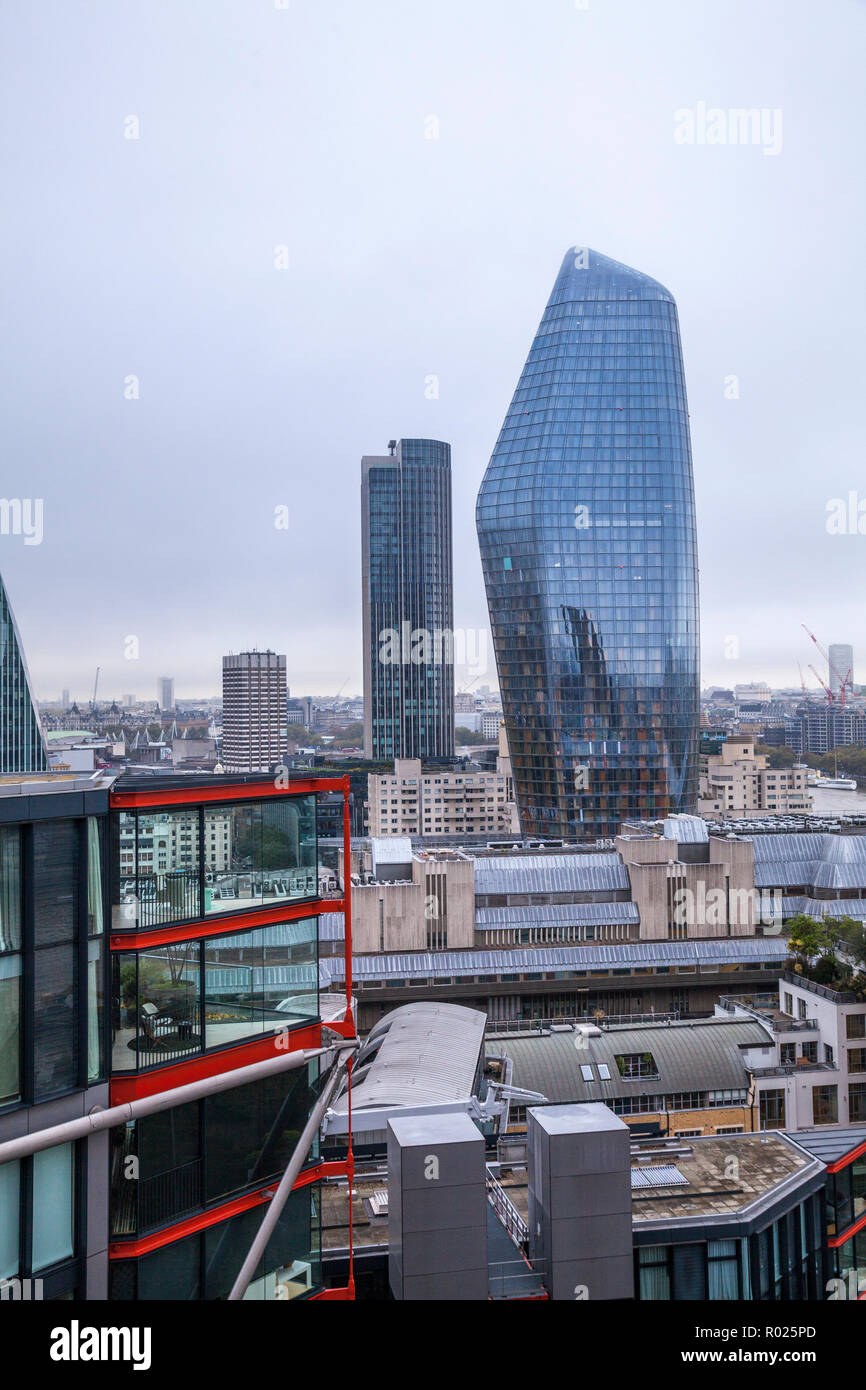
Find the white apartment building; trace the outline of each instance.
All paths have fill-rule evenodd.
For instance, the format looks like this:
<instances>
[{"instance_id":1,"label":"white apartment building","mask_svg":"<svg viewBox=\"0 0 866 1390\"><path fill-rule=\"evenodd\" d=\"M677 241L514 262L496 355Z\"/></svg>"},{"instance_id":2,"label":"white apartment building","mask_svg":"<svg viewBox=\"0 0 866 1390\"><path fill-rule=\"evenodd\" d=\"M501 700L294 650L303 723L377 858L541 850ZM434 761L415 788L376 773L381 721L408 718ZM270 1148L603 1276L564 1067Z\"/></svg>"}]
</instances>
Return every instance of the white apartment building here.
<instances>
[{"instance_id":1,"label":"white apartment building","mask_svg":"<svg viewBox=\"0 0 866 1390\"><path fill-rule=\"evenodd\" d=\"M726 996L716 1007L717 1016L749 1015L760 1020L768 1030L767 1046L743 1049L743 1058L753 1077L761 1129L807 1130L849 1126L866 1121L866 1002L857 1002L854 995L826 988L798 975L785 973L779 981L778 996Z\"/></svg>"},{"instance_id":2,"label":"white apartment building","mask_svg":"<svg viewBox=\"0 0 866 1390\"><path fill-rule=\"evenodd\" d=\"M766 755L755 755L753 736L729 737L722 745L720 753L702 758L698 810L700 815L728 817L760 811L779 814L806 813L812 809L812 798L807 786L807 767L796 764L790 769L769 769Z\"/></svg>"},{"instance_id":3,"label":"white apartment building","mask_svg":"<svg viewBox=\"0 0 866 1390\"><path fill-rule=\"evenodd\" d=\"M418 836L491 833L511 833L511 797L510 778L503 772L461 771L457 772L436 768L424 768L419 759L396 759L393 775L370 775L368 785L369 832L371 836L413 835Z\"/></svg>"}]
</instances>

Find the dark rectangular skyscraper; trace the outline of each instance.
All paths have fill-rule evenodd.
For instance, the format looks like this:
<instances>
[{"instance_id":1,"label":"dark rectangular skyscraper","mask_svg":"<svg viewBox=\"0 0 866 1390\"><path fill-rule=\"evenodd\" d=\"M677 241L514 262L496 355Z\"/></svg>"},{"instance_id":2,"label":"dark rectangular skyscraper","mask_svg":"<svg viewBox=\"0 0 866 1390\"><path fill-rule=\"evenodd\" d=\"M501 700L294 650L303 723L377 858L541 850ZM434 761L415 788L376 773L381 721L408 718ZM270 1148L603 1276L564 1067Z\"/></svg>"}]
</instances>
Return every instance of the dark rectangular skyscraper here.
<instances>
[{"instance_id":1,"label":"dark rectangular skyscraper","mask_svg":"<svg viewBox=\"0 0 866 1390\"><path fill-rule=\"evenodd\" d=\"M453 756L454 718L451 484L450 445L437 440L403 439L391 442L389 455L362 457L362 583L364 659L364 743L366 756L378 759L409 758L436 760Z\"/></svg>"},{"instance_id":2,"label":"dark rectangular skyscraper","mask_svg":"<svg viewBox=\"0 0 866 1390\"><path fill-rule=\"evenodd\" d=\"M693 809L696 801L699 676L698 589L694 503L687 403L676 305L670 292L652 278L586 248L572 248L565 257L481 486L477 508L478 534L519 812L523 833L572 839L614 835L623 819L651 819Z\"/></svg>"}]
</instances>

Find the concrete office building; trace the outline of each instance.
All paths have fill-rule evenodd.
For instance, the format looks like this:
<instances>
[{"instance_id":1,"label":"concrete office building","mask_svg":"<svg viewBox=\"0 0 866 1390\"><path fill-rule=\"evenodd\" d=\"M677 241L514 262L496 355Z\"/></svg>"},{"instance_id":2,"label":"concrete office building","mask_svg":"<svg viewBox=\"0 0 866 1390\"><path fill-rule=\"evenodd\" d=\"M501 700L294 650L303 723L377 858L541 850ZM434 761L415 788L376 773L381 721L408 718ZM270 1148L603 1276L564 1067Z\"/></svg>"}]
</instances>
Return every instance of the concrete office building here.
<instances>
[{"instance_id":1,"label":"concrete office building","mask_svg":"<svg viewBox=\"0 0 866 1390\"><path fill-rule=\"evenodd\" d=\"M284 762L287 744L286 695L286 656L269 651L253 651L223 656L223 699L221 764L226 773L267 772Z\"/></svg>"},{"instance_id":2,"label":"concrete office building","mask_svg":"<svg viewBox=\"0 0 866 1390\"><path fill-rule=\"evenodd\" d=\"M172 711L175 707L174 682L174 678L168 677L160 677L157 682L158 696L158 705L160 710L165 711Z\"/></svg>"},{"instance_id":3,"label":"concrete office building","mask_svg":"<svg viewBox=\"0 0 866 1390\"><path fill-rule=\"evenodd\" d=\"M796 765L789 769L770 769L766 755L756 755L752 736L731 736L721 744L718 754L701 755L699 813L706 816L733 817L759 811L775 814L806 814L812 809L812 798L807 785L807 767Z\"/></svg>"}]
</instances>

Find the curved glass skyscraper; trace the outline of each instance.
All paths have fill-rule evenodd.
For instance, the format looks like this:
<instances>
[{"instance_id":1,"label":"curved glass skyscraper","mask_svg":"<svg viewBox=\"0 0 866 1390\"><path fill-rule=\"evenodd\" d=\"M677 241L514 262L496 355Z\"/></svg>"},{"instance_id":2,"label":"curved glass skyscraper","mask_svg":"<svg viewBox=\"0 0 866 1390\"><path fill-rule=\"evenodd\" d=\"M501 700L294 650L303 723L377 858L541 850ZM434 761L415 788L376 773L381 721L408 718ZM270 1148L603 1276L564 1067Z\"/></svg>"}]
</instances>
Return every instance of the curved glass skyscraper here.
<instances>
[{"instance_id":1,"label":"curved glass skyscraper","mask_svg":"<svg viewBox=\"0 0 866 1390\"><path fill-rule=\"evenodd\" d=\"M697 797L699 630L695 518L687 404L676 304L668 290L647 276L588 249L574 248L566 254L478 494L477 524L494 646L523 833L572 839L614 835L624 818L651 818L694 809Z\"/></svg>"}]
</instances>

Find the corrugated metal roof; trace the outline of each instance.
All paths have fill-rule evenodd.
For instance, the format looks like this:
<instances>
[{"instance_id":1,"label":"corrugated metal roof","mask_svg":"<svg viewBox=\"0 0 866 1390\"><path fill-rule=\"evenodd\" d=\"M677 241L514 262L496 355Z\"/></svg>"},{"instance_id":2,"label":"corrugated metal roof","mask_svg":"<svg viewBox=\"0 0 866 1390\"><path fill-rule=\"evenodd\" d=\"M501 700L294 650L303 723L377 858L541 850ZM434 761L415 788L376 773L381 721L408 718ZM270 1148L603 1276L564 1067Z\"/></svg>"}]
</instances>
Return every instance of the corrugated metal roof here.
<instances>
[{"instance_id":1,"label":"corrugated metal roof","mask_svg":"<svg viewBox=\"0 0 866 1390\"><path fill-rule=\"evenodd\" d=\"M835 889L866 888L866 836L843 836L824 833L805 833L786 835L757 835L752 838L755 857L755 882L758 887L803 885L813 889Z\"/></svg>"},{"instance_id":2,"label":"corrugated metal roof","mask_svg":"<svg viewBox=\"0 0 866 1390\"><path fill-rule=\"evenodd\" d=\"M773 1035L757 1021L711 1019L694 1022L637 1025L603 1030L599 1036L587 1036L575 1031L503 1040L491 1040L487 1045L487 1055L507 1055L513 1062L512 1085L543 1093L552 1104L612 1099L636 1095L659 1095L696 1091L746 1089L750 1080L739 1049L743 1047L773 1047ZM621 1077L616 1056L650 1053L656 1064L658 1077L627 1080ZM586 1081L580 1068L591 1067L594 1079ZM607 1067L609 1079L601 1079L599 1064Z\"/></svg>"},{"instance_id":3,"label":"corrugated metal roof","mask_svg":"<svg viewBox=\"0 0 866 1390\"><path fill-rule=\"evenodd\" d=\"M352 1112L367 1109L452 1103L471 1099L484 1037L486 1014L480 1011L453 1004L420 1001L393 1010L376 1024L367 1037L356 1058L353 1069ZM348 1111L348 1096L336 1099L332 1108L342 1114ZM361 1073L369 1061L369 1070Z\"/></svg>"},{"instance_id":4,"label":"corrugated metal roof","mask_svg":"<svg viewBox=\"0 0 866 1390\"><path fill-rule=\"evenodd\" d=\"M705 821L699 817L683 814L678 814L665 819L663 823L663 838L674 839L679 843L702 843L708 841L708 830Z\"/></svg>"},{"instance_id":5,"label":"corrugated metal roof","mask_svg":"<svg viewBox=\"0 0 866 1390\"><path fill-rule=\"evenodd\" d=\"M568 972L605 969L629 969L665 966L724 966L743 963L782 964L788 955L787 941L775 937L731 938L674 942L637 942L612 945L546 947L409 953L388 955L363 955L353 957L353 976L359 980L370 979L422 978L497 975L505 973ZM336 957L320 960L320 976L333 981L343 979L344 961Z\"/></svg>"},{"instance_id":6,"label":"corrugated metal roof","mask_svg":"<svg viewBox=\"0 0 866 1390\"><path fill-rule=\"evenodd\" d=\"M630 887L627 871L616 852L520 856L504 856L495 860L475 859L475 895L595 891Z\"/></svg>"},{"instance_id":7,"label":"corrugated metal roof","mask_svg":"<svg viewBox=\"0 0 866 1390\"><path fill-rule=\"evenodd\" d=\"M326 913L319 916L319 940L334 941L343 941L345 937L345 926L343 913Z\"/></svg>"},{"instance_id":8,"label":"corrugated metal roof","mask_svg":"<svg viewBox=\"0 0 866 1390\"><path fill-rule=\"evenodd\" d=\"M638 906L632 902L604 902L505 907L499 908L477 908L475 915L476 930L504 929L522 927L542 927L550 925L619 924L639 924Z\"/></svg>"}]
</instances>

